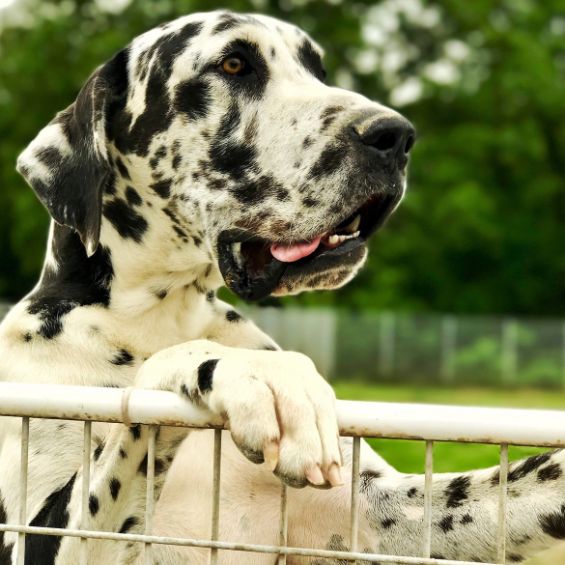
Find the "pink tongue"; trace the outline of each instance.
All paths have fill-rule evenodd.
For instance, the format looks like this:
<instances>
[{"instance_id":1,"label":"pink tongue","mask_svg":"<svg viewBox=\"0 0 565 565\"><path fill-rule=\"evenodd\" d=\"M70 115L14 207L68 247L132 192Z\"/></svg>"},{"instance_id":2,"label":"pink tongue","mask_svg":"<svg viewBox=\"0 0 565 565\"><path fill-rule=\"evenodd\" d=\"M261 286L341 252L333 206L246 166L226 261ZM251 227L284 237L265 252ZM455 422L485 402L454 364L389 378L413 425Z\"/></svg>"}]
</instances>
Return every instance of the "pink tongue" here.
<instances>
[{"instance_id":1,"label":"pink tongue","mask_svg":"<svg viewBox=\"0 0 565 565\"><path fill-rule=\"evenodd\" d=\"M273 257L282 262L294 262L310 255L318 248L321 240L321 235L310 242L296 244L287 246L278 244L272 244L270 250Z\"/></svg>"}]
</instances>

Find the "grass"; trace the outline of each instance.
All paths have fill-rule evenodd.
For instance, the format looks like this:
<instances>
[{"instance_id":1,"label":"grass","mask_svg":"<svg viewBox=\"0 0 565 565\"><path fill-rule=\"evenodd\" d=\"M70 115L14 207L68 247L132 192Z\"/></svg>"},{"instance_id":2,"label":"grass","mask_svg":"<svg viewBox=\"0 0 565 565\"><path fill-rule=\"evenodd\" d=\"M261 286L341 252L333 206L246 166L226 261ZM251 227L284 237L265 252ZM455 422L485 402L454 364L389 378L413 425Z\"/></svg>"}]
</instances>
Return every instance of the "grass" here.
<instances>
[{"instance_id":1,"label":"grass","mask_svg":"<svg viewBox=\"0 0 565 565\"><path fill-rule=\"evenodd\" d=\"M370 384L362 382L339 380L332 383L339 399L446 404L534 408L565 409L565 394L554 390L526 389L512 390L504 389L470 388L377 384ZM498 446L492 445L451 443L437 442L434 448L434 470L438 472L454 472L494 466L498 464L499 452ZM412 473L422 473L424 469L424 443L420 441L388 440L377 439L368 441L380 455L400 471ZM543 451L537 448L521 447L510 447L509 452L511 460L519 459Z\"/></svg>"}]
</instances>

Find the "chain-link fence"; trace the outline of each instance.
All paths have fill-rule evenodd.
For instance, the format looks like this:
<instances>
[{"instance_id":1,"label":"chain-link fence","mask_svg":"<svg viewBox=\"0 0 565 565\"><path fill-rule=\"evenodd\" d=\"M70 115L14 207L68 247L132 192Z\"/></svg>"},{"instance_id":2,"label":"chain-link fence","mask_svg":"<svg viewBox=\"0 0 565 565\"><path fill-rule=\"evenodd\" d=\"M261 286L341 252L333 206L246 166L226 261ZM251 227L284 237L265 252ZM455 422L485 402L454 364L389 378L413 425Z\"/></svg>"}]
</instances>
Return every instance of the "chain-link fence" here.
<instances>
[{"instance_id":1,"label":"chain-link fence","mask_svg":"<svg viewBox=\"0 0 565 565\"><path fill-rule=\"evenodd\" d=\"M342 376L382 382L433 382L453 384L565 387L565 319L527 319L486 316L460 316L436 314L414 314L383 312L354 312L346 310L248 307L243 310L284 348L303 352L312 358L324 375L335 378ZM9 307L0 302L0 320Z\"/></svg>"},{"instance_id":2,"label":"chain-link fence","mask_svg":"<svg viewBox=\"0 0 565 565\"><path fill-rule=\"evenodd\" d=\"M350 378L400 382L442 382L448 384L565 386L565 320L547 319L524 319L487 316L455 316L451 315L360 312L337 310L253 309L251 315L260 324L267 318L270 323L262 326L285 348L301 350L313 358L325 374L335 377L346 375Z\"/></svg>"}]
</instances>

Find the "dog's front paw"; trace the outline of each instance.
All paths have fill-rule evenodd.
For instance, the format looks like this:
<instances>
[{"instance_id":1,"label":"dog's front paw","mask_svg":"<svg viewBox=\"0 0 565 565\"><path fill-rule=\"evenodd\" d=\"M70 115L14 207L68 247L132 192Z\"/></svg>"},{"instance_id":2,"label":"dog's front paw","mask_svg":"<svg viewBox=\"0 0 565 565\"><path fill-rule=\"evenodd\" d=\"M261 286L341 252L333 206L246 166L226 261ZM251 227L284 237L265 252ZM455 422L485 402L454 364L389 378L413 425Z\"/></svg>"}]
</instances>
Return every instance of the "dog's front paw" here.
<instances>
[{"instance_id":1,"label":"dog's front paw","mask_svg":"<svg viewBox=\"0 0 565 565\"><path fill-rule=\"evenodd\" d=\"M277 351L257 351L229 348L207 342L193 342L169 349L149 360L151 373L159 372L167 374L169 387L193 402L200 402L213 412L225 418L235 443L246 457L256 463L265 462L285 483L300 488L308 483L321 487L342 485L340 472L341 457L335 407L335 396L330 386L318 373L312 361L300 353Z\"/></svg>"}]
</instances>

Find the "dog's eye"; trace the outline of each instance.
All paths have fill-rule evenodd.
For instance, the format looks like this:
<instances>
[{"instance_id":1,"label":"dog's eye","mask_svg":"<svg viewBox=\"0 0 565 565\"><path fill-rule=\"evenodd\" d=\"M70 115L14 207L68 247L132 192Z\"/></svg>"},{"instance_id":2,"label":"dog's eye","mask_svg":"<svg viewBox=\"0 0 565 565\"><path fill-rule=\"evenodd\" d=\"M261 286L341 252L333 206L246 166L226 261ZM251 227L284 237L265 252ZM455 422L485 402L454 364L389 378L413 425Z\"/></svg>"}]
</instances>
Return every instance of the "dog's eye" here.
<instances>
[{"instance_id":1,"label":"dog's eye","mask_svg":"<svg viewBox=\"0 0 565 565\"><path fill-rule=\"evenodd\" d=\"M247 69L248 65L244 58L238 55L231 55L226 58L222 61L221 66L222 70L227 74L232 75L240 75L245 74Z\"/></svg>"}]
</instances>

